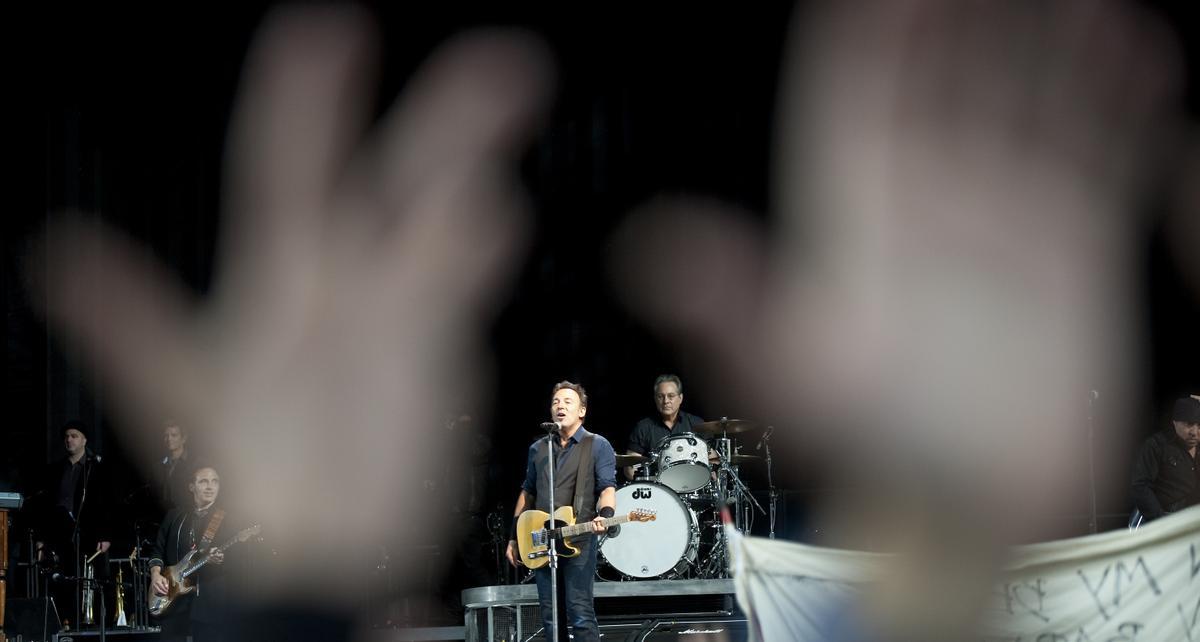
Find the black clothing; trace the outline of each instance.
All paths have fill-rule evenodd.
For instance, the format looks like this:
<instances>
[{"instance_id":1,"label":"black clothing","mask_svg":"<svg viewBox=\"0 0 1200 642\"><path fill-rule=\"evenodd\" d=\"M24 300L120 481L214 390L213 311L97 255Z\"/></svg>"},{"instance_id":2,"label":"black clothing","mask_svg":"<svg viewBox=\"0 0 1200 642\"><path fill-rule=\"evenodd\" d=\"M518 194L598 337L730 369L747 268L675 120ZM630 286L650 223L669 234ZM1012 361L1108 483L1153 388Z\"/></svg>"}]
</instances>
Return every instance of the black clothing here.
<instances>
[{"instance_id":1,"label":"black clothing","mask_svg":"<svg viewBox=\"0 0 1200 642\"><path fill-rule=\"evenodd\" d=\"M44 472L39 494L42 501L37 507L40 539L64 560L73 560L74 548L70 543L78 522L81 552L88 554L94 551L98 541L111 541L109 517L110 506L108 486L104 468L95 456L88 454L72 465L68 457L48 465Z\"/></svg>"},{"instance_id":2,"label":"black clothing","mask_svg":"<svg viewBox=\"0 0 1200 642\"><path fill-rule=\"evenodd\" d=\"M185 449L181 457L177 460L171 459L169 454L162 459L156 469L156 483L159 502L163 513L173 508L189 508L192 504L192 495L188 487L193 479L193 471L189 451Z\"/></svg>"},{"instance_id":3,"label":"black clothing","mask_svg":"<svg viewBox=\"0 0 1200 642\"><path fill-rule=\"evenodd\" d=\"M158 622L163 628L164 639L196 633L195 623L202 623L206 631L218 626L228 617L228 606L225 568L230 562L227 554L225 564L208 564L191 576L197 585L196 590L180 599ZM177 508L168 512L161 525L154 545L150 552L150 566L166 567L176 564L195 546L199 546L214 511L213 507L200 513L194 510L181 511ZM228 514L208 546L219 546L235 533ZM208 635L208 639L218 639L220 635Z\"/></svg>"},{"instance_id":4,"label":"black clothing","mask_svg":"<svg viewBox=\"0 0 1200 642\"><path fill-rule=\"evenodd\" d=\"M660 416L646 417L638 422L628 438L627 452L633 452L645 455L653 455L656 447L661 440L668 436L692 432L694 426L704 422L701 418L681 410L678 414L673 428L668 428Z\"/></svg>"},{"instance_id":5,"label":"black clothing","mask_svg":"<svg viewBox=\"0 0 1200 642\"><path fill-rule=\"evenodd\" d=\"M110 507L108 486L104 468L94 455L88 453L73 465L68 457L49 464L43 471L37 492L33 493L30 508L37 524L37 540L43 543L46 562L64 576L75 577L84 575L82 560L96 552L98 542L111 540L109 516ZM76 581L52 583L50 591L62 619L77 627L80 620L80 587ZM101 554L93 563L96 580L105 580L109 569L107 554ZM74 539L78 534L78 552Z\"/></svg>"},{"instance_id":6,"label":"black clothing","mask_svg":"<svg viewBox=\"0 0 1200 642\"><path fill-rule=\"evenodd\" d=\"M565 448L554 439L555 472L554 501L556 506L576 506L576 524L590 520L596 515L596 503L603 489L615 487L615 456L611 445L604 437L587 431L581 426L570 438ZM558 581L560 592L559 608L560 640L566 641L566 625L570 623L576 642L598 642L600 638L594 607L594 582L597 548L595 535L589 535L571 541L582 553L574 558L559 557ZM544 438L531 444L527 458L527 472L523 490L535 499L532 507L552 514L549 498L548 447ZM551 570L547 565L534 570L545 631L551 630L553 619L551 605ZM578 483L582 502L574 503Z\"/></svg>"},{"instance_id":7,"label":"black clothing","mask_svg":"<svg viewBox=\"0 0 1200 642\"><path fill-rule=\"evenodd\" d=\"M569 438L565 448L555 442L555 483L554 496L556 507L573 505L577 480L584 480L582 505L575 506L576 521L590 520L597 514L595 505L603 489L616 487L615 470L615 453L609 441L602 436L589 432L582 426ZM549 504L549 474L545 438L533 442L528 452L526 478L522 486L524 491L535 498L535 504L530 507L550 513L555 511ZM580 462L583 449L583 441L589 437L593 437L590 449L590 465ZM580 469L589 473L579 478Z\"/></svg>"},{"instance_id":8,"label":"black clothing","mask_svg":"<svg viewBox=\"0 0 1200 642\"><path fill-rule=\"evenodd\" d=\"M1197 458L1188 454L1187 447L1171 427L1149 437L1144 443L1133 467L1132 494L1136 506L1148 521L1196 504L1200 504L1200 466Z\"/></svg>"}]
</instances>

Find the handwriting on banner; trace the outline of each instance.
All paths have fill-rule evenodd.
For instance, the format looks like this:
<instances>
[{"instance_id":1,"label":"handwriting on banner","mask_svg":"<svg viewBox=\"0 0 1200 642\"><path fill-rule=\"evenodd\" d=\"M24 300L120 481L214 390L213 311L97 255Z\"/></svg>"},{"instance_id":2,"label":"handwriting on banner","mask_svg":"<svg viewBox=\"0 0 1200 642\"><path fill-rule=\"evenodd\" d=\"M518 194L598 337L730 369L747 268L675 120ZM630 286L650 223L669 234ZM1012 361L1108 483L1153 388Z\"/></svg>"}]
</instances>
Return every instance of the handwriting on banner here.
<instances>
[{"instance_id":1,"label":"handwriting on banner","mask_svg":"<svg viewBox=\"0 0 1200 642\"><path fill-rule=\"evenodd\" d=\"M1110 609L1114 610L1120 607L1121 597L1138 588L1139 578L1143 578L1156 596L1162 595L1162 591L1142 556L1138 556L1132 567L1127 566L1122 559L1113 564L1106 565L1102 574L1094 585L1092 581L1083 570L1075 571L1083 582L1088 592L1092 596L1099 611L1106 621L1112 618ZM1113 579L1109 584L1110 572ZM1141 574L1136 573L1140 570Z\"/></svg>"},{"instance_id":2,"label":"handwriting on banner","mask_svg":"<svg viewBox=\"0 0 1200 642\"><path fill-rule=\"evenodd\" d=\"M1041 577L1035 580L1004 584L1004 596L1006 604L1006 611L1010 616L1019 613L1027 613L1049 624L1050 618L1044 613L1046 596L1045 583Z\"/></svg>"},{"instance_id":3,"label":"handwriting on banner","mask_svg":"<svg viewBox=\"0 0 1200 642\"><path fill-rule=\"evenodd\" d=\"M1182 626L1187 638L1188 642L1200 642L1200 629L1197 628L1198 619L1200 619L1200 596L1197 596L1195 605L1191 610L1190 618L1186 613L1185 605L1181 603L1177 605L1177 611L1180 617Z\"/></svg>"},{"instance_id":4,"label":"handwriting on banner","mask_svg":"<svg viewBox=\"0 0 1200 642\"><path fill-rule=\"evenodd\" d=\"M1197 550L1197 545L1194 543L1190 545L1191 569L1190 581L1195 581L1198 575L1200 575L1200 559L1198 559Z\"/></svg>"},{"instance_id":5,"label":"handwriting on banner","mask_svg":"<svg viewBox=\"0 0 1200 642\"><path fill-rule=\"evenodd\" d=\"M995 607L997 618L992 634L983 639L993 642L1153 642L1161 640L1178 640L1182 642L1200 642L1200 539L1189 543L1179 542L1159 548L1131 551L1124 557L1112 556L1079 568L1062 567L1040 575L1014 575L997 587Z\"/></svg>"}]
</instances>

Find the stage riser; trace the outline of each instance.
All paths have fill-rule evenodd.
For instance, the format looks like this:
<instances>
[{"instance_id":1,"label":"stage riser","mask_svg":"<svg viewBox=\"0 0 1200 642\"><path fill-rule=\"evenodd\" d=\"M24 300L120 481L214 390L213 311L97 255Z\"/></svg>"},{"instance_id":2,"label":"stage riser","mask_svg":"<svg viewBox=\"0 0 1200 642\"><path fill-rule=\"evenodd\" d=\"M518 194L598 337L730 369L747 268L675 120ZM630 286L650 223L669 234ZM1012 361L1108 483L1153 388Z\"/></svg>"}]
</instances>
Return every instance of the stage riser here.
<instances>
[{"instance_id":1,"label":"stage riser","mask_svg":"<svg viewBox=\"0 0 1200 642\"><path fill-rule=\"evenodd\" d=\"M732 580L689 580L601 583L595 585L595 601L598 619L605 640L678 640L682 634L689 640L719 640L734 642L747 639L745 617L738 609L734 598ZM544 640L535 586L527 584L476 588L463 591L463 602L466 606L466 640L474 641Z\"/></svg>"}]
</instances>

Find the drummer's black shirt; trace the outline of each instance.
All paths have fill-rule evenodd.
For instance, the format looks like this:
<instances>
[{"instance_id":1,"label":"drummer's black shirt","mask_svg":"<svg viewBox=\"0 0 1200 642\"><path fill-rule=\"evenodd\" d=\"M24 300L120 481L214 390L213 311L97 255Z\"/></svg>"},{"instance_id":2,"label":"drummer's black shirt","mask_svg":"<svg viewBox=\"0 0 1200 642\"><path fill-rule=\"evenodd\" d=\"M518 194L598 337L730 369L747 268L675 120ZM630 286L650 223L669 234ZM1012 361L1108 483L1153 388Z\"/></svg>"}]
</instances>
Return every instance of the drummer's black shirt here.
<instances>
[{"instance_id":1,"label":"drummer's black shirt","mask_svg":"<svg viewBox=\"0 0 1200 642\"><path fill-rule=\"evenodd\" d=\"M678 415L673 429L669 429L660 416L647 417L639 421L631 433L628 440L627 451L647 455L652 455L658 443L667 436L693 432L693 426L704 422L701 418L681 410Z\"/></svg>"}]
</instances>

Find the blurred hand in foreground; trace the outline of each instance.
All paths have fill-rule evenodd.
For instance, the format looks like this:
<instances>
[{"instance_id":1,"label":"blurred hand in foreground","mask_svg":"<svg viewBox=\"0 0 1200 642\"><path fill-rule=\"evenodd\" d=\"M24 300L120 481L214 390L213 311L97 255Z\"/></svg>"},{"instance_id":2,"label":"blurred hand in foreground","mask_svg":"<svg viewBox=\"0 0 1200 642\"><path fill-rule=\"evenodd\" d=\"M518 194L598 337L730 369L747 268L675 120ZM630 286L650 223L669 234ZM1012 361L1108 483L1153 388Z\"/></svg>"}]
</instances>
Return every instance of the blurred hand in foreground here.
<instances>
[{"instance_id":1,"label":"blurred hand in foreground","mask_svg":"<svg viewBox=\"0 0 1200 642\"><path fill-rule=\"evenodd\" d=\"M910 554L895 563L891 582L867 600L885 639L966 639L1004 542L1029 536L1047 515L1078 495L1079 461L1087 462L1087 391L1103 390L1109 417L1122 419L1127 397L1140 382L1140 336L1136 311L1137 201L1173 124L1169 100L1177 71L1169 37L1144 15L1108 2L928 2L828 3L803 16L784 67L773 181L776 232L769 242L737 212L707 201L652 203L630 219L614 244L614 277L634 310L691 350L712 348L713 389L740 395L739 405L797 423L806 455L870 491L837 509L879 548ZM678 289L666 300L640 276L651 271ZM655 243L663 236L679 240L666 248Z\"/></svg>"},{"instance_id":2,"label":"blurred hand in foreground","mask_svg":"<svg viewBox=\"0 0 1200 642\"><path fill-rule=\"evenodd\" d=\"M541 46L513 33L481 32L459 37L436 52L409 84L402 98L367 134L373 49L368 21L356 10L327 7L279 11L268 18L248 57L227 151L223 232L216 286L211 299L197 302L142 250L112 231L71 221L51 226L45 244L45 304L49 315L113 387L125 426L146 426L148 434L129 440L154 446L152 425L169 415L203 433L228 480L227 507L265 525L283 567L280 574L255 574L270 597L319 597L326 606L353 600L371 545L401 529L443 532L445 511L423 497L422 481L446 461L448 431L436 430L446 409L465 395L485 399L489 365L481 357L481 335L505 292L526 243L528 219L516 170L519 155L549 94L550 68ZM414 553L395 555L401 569Z\"/></svg>"}]
</instances>

